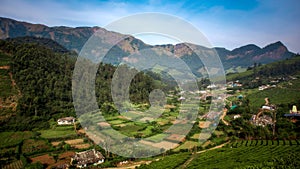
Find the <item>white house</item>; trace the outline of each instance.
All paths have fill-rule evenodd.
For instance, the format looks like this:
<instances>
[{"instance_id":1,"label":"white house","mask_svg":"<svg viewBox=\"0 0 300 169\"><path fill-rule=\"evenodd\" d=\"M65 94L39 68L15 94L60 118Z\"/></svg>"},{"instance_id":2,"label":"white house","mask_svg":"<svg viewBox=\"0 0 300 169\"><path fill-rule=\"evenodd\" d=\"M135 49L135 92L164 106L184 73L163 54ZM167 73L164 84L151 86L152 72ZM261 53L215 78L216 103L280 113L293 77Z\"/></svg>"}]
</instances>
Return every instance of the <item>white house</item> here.
<instances>
[{"instance_id":1,"label":"white house","mask_svg":"<svg viewBox=\"0 0 300 169\"><path fill-rule=\"evenodd\" d=\"M58 125L70 125L74 124L76 119L73 117L63 117L65 118L61 118L57 120Z\"/></svg>"},{"instance_id":2,"label":"white house","mask_svg":"<svg viewBox=\"0 0 300 169\"><path fill-rule=\"evenodd\" d=\"M177 100L181 101L186 100L186 98L182 96Z\"/></svg>"},{"instance_id":3,"label":"white house","mask_svg":"<svg viewBox=\"0 0 300 169\"><path fill-rule=\"evenodd\" d=\"M234 114L233 118L236 119L241 117L241 115L239 114L235 115Z\"/></svg>"}]
</instances>

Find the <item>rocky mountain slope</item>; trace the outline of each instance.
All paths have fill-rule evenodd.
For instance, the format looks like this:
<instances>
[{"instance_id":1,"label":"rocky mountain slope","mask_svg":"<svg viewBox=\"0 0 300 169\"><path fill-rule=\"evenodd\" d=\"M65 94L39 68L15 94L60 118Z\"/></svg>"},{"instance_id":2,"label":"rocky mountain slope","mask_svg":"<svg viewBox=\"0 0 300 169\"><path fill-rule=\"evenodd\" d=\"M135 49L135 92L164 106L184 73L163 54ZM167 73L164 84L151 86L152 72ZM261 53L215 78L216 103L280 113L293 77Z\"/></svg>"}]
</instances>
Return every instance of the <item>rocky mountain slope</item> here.
<instances>
[{"instance_id":1,"label":"rocky mountain slope","mask_svg":"<svg viewBox=\"0 0 300 169\"><path fill-rule=\"evenodd\" d=\"M109 62L113 64L117 64L129 55L139 50L147 48L162 48L182 58L186 62L190 63L189 65L193 70L193 72L199 72L203 64L199 64L199 60L188 46L184 44L151 46L146 44L140 40L130 36L123 35L119 33L108 31L99 27L78 27L74 28L61 26L57 27L50 27L39 24L33 24L0 17L0 39L13 38L27 36L39 37L52 39L69 50L73 50L79 52L88 39L97 31L100 36L101 42L108 45L114 44L116 39L125 38L116 45L108 54ZM261 48L253 44L248 45L237 48L231 51L224 48L214 48L209 50L215 50L218 54L222 62L226 72L233 72L242 71L256 63L265 64L288 58L294 55L287 48L282 42L279 41Z\"/></svg>"}]
</instances>

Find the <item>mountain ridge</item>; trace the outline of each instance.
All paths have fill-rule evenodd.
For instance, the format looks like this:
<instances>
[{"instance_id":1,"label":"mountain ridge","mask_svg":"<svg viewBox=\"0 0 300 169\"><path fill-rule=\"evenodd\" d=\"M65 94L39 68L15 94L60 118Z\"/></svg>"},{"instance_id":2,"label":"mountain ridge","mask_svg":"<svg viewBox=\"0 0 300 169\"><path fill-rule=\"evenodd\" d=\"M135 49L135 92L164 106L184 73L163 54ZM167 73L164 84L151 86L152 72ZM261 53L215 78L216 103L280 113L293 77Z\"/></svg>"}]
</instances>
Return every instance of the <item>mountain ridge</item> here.
<instances>
[{"instance_id":1,"label":"mountain ridge","mask_svg":"<svg viewBox=\"0 0 300 169\"><path fill-rule=\"evenodd\" d=\"M140 40L130 35L125 35L115 32L106 30L106 29L96 26L92 27L87 27L83 26L74 28L65 26L57 26L51 27L41 24L33 24L26 22L22 22L7 18L0 17L0 39L13 38L25 36L32 36L52 39L69 50L73 50L78 53L89 38L96 32L101 35L101 41L106 44L113 45L116 40L124 38L121 42L117 44L117 48L112 55L117 55L113 63L117 63L124 58L137 51L146 48L163 48L191 63L198 63L194 59L190 57L193 53L184 43L173 45L169 44L152 46L147 44ZM224 67L227 72L238 72L240 67L244 70L256 63L265 64L288 58L294 55L293 53L289 51L285 45L282 42L278 41L261 48L254 44L249 44L230 50L220 47L215 47L211 49L217 52L222 62ZM199 71L201 65L194 65L194 72ZM202 46L194 45L200 47Z\"/></svg>"}]
</instances>

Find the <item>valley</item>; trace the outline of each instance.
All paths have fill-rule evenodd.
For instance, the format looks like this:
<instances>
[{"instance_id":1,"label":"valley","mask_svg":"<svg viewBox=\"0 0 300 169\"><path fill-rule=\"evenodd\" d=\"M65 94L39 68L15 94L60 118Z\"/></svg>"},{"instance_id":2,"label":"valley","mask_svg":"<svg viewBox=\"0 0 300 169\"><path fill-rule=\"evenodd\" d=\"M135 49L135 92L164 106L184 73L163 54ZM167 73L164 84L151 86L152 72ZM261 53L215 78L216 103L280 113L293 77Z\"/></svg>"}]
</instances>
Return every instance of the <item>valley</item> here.
<instances>
[{"instance_id":1,"label":"valley","mask_svg":"<svg viewBox=\"0 0 300 169\"><path fill-rule=\"evenodd\" d=\"M193 54L177 52L188 46L180 44L151 46L131 36L115 46L107 56L107 63L99 63L95 80L95 92L98 109L79 114L75 111L72 90L72 80L78 52L91 34L97 30L102 30L104 39L125 35L92 27L73 28L63 27L51 27L20 22L10 19L0 18L0 26L7 28L0 37L9 39L0 40L0 168L10 169L31 168L73 168L86 165L80 163L79 156L93 153L97 160L86 164L92 168L239 168L287 167L292 168L299 166L299 150L300 137L299 112L292 107L300 108L300 56L292 53L279 41L262 48L252 44L229 51L223 48L205 49L217 51L227 72L226 76L227 82L224 86L213 84L205 76L197 76L198 89L194 91L185 91L176 86L174 79L156 72L138 72L130 83L129 93L130 103L124 103L121 110L114 102L111 90L114 72L121 67L123 75L136 70L126 65L117 66L120 61L138 49L149 48L160 48L176 54L197 72L204 65L197 65ZM165 93L165 104L153 106L149 99L149 93L155 89L159 89ZM84 102L90 102L89 97L84 94L87 89L77 92ZM214 91L219 92L225 90L224 94L214 99ZM144 113L152 106L153 113L149 114ZM96 65L91 61L87 61L87 67ZM213 102L222 103L216 107L211 106ZM80 110L90 110L89 107L80 107ZM196 116L190 112L196 108ZM132 140L138 140L137 145L133 144ZM8 29L8 23L15 26ZM187 129L190 129L188 133L184 134ZM72 45L71 40L77 42ZM122 152L128 156L121 156ZM71 30L77 33L70 34ZM109 40L103 43L110 44ZM267 97L270 103L265 101Z\"/></svg>"}]
</instances>

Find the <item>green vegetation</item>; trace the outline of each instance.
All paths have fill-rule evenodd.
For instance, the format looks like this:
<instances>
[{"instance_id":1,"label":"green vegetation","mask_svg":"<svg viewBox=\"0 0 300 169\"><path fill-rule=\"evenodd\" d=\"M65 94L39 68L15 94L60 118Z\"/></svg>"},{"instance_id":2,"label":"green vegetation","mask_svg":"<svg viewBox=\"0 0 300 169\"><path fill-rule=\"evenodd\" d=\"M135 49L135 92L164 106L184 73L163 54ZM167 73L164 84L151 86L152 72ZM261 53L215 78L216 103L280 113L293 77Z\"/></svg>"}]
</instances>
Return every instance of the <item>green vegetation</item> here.
<instances>
[{"instance_id":1,"label":"green vegetation","mask_svg":"<svg viewBox=\"0 0 300 169\"><path fill-rule=\"evenodd\" d=\"M291 160L299 160L299 122L292 122L283 116L294 105L300 106L299 94L300 82L299 78L300 62L300 56L296 56L287 60L267 65L250 67L244 73L227 75L229 80L240 80L244 87L231 88L233 96L227 99L227 106L229 110L224 118L230 124L226 125L221 121L216 130L204 144L200 145L199 138L201 130L198 117L192 129L176 149L166 152L161 159L150 164L140 166L140 168L179 168L186 164L188 168L261 168L265 166L271 167L287 165L292 168L300 164ZM51 154L58 159L58 154L70 150L75 151L80 150L64 141L75 138L85 139L90 147L94 146L86 137L75 130L73 125L69 126L58 126L56 120L62 117L75 116L71 87L74 66L76 59L75 55L51 40L27 37L15 40L0 41L0 66L11 66L0 70L0 102L6 100L16 103L16 109L4 107L0 109L0 156L0 163L16 166L20 168L33 167L43 167L41 163L29 164L28 158L37 155L44 155ZM131 137L149 138L147 140L157 144L163 137L166 144L171 143L180 138L173 137L169 134L160 134L172 125L179 113L179 108L189 110L194 104L186 104L182 108L178 102L178 91L173 90L172 81L163 82L160 76L152 72L141 72L123 65L118 67L122 72L121 76L127 77L131 73L137 73L130 83L129 96L132 103L124 104L123 110L117 111L119 105L113 104L111 93L112 79L117 68L109 64L99 64L95 84L96 100L99 106L99 111L85 114L77 117L87 119L75 128L80 129L86 124L97 124L87 130L92 131L93 127L109 135L116 140L122 140L118 135L112 135L112 129L108 129L108 123L114 130ZM149 92L157 88L168 91L167 103L168 107L156 120L149 117L139 122L142 118L141 112L149 108ZM272 134L272 125L256 126L251 123L250 119L264 103L264 97L270 98L271 102L277 105L276 133ZM128 160L98 148L101 152L107 156L107 166L115 166L118 160ZM200 101L199 116L205 114L208 110L212 96L208 96L206 100ZM116 47L108 54L118 63L123 54L129 54ZM230 141L226 147L218 149L199 152L193 154L180 152L195 151L210 148ZM256 89L259 85L267 84L271 81L276 81L276 88L267 89L262 91ZM211 83L205 78L198 81L199 88L203 89ZM177 132L184 130L182 123L173 128ZM105 117L105 122L98 124L101 119L100 112ZM230 109L229 103L237 105L236 109ZM115 87L116 91L124 90L121 85ZM79 95L84 97L84 91L78 91ZM242 116L234 120L233 116L238 114ZM243 69L241 67L236 67L234 71ZM185 56L186 61L191 61L189 57ZM87 61L88 65L93 65L94 63ZM237 98L241 93L244 98ZM83 98L83 102L90 101ZM194 65L195 69L200 65Z\"/></svg>"},{"instance_id":2,"label":"green vegetation","mask_svg":"<svg viewBox=\"0 0 300 169\"><path fill-rule=\"evenodd\" d=\"M22 143L22 141L31 137L34 135L33 132L25 131L23 132L0 132L0 148L7 147L13 147L21 143Z\"/></svg>"},{"instance_id":3,"label":"green vegetation","mask_svg":"<svg viewBox=\"0 0 300 169\"><path fill-rule=\"evenodd\" d=\"M191 149L195 147L197 147L201 145L199 142L200 141L185 141L184 143L175 149L173 150L175 151L184 150Z\"/></svg>"},{"instance_id":4,"label":"green vegetation","mask_svg":"<svg viewBox=\"0 0 300 169\"><path fill-rule=\"evenodd\" d=\"M262 91L258 91L256 88L257 91L252 93L246 97L251 101L251 106L255 107L259 107L264 104L264 98L268 97L273 104L280 105L285 105L293 103L296 103L300 98L299 99L300 85L300 79L295 79L297 80L292 80L288 82L284 82L277 85L279 86L276 88L267 89Z\"/></svg>"},{"instance_id":5,"label":"green vegetation","mask_svg":"<svg viewBox=\"0 0 300 169\"><path fill-rule=\"evenodd\" d=\"M40 130L41 136L42 138L53 139L66 138L71 137L75 137L76 135L75 131L73 126L57 126L56 128L52 129L44 130Z\"/></svg>"},{"instance_id":6,"label":"green vegetation","mask_svg":"<svg viewBox=\"0 0 300 169\"><path fill-rule=\"evenodd\" d=\"M190 157L190 153L178 153L180 154L169 155L160 160L151 162L149 165L142 165L139 167L137 168L142 169L154 169L152 168L158 169L175 168L179 167L181 165Z\"/></svg>"},{"instance_id":7,"label":"green vegetation","mask_svg":"<svg viewBox=\"0 0 300 169\"><path fill-rule=\"evenodd\" d=\"M27 40L15 42L15 41L8 42L0 40L0 51L1 57L4 57L4 53L8 53L12 56L10 62L11 69L7 70L11 72L19 90L21 91L21 96L18 100L16 115L1 122L0 130L21 130L42 129L48 129L49 125L48 121L52 118L56 120L61 117L70 116L75 116L75 111L73 105L71 86L72 80L72 74L75 64L76 58L73 54L60 52L61 53L54 53L63 50L54 43L45 40L37 39L38 42L28 44L22 42L27 42ZM117 68L108 64L99 64L95 85L97 101L104 113L109 114L118 114L115 105L111 104L112 100L110 87L113 75ZM138 72L135 76L132 81L130 88L130 99L135 103L148 103L148 94L155 88L160 88L161 83L156 83L154 79L142 72ZM5 92L0 94L6 97L16 93L5 89L12 89L10 80L8 74L1 69L0 79L1 77L0 89L3 88ZM135 70L124 66L118 69L123 69L124 75L129 71L134 72ZM8 63L5 59L3 63Z\"/></svg>"},{"instance_id":8,"label":"green vegetation","mask_svg":"<svg viewBox=\"0 0 300 169\"><path fill-rule=\"evenodd\" d=\"M50 148L49 143L48 144L46 140L39 139L41 140L27 139L29 140L25 140L23 143L21 152L24 154L28 155L29 154L40 152L44 152L48 150L49 152Z\"/></svg>"},{"instance_id":9,"label":"green vegetation","mask_svg":"<svg viewBox=\"0 0 300 169\"><path fill-rule=\"evenodd\" d=\"M186 168L207 168L205 169L214 168L251 168L250 166L274 167L278 167L279 162L283 162L285 160L291 161L291 163L284 163L279 165L288 168L297 168L300 163L299 159L299 155L300 146L297 144L292 144L288 143L284 145L278 142L277 140L269 142L269 145L268 142L261 140L250 140L246 141L235 142L228 145L226 147L201 153L196 156Z\"/></svg>"},{"instance_id":10,"label":"green vegetation","mask_svg":"<svg viewBox=\"0 0 300 169\"><path fill-rule=\"evenodd\" d=\"M275 78L282 77L287 78L291 75L295 75L295 74L299 73L300 67L300 55L295 56L285 60L272 63L265 65L259 65L255 64L254 67L250 67L247 71L239 73L229 73L226 78L228 82L229 81L238 80L242 80L245 85L250 88L252 88L262 84L270 82L268 80L269 77ZM250 81L258 77L259 77L259 80L255 81L256 82Z\"/></svg>"},{"instance_id":11,"label":"green vegetation","mask_svg":"<svg viewBox=\"0 0 300 169\"><path fill-rule=\"evenodd\" d=\"M8 54L0 53L0 57L1 63L0 61L0 66L6 66L10 65L11 60L11 56L6 55Z\"/></svg>"}]
</instances>

